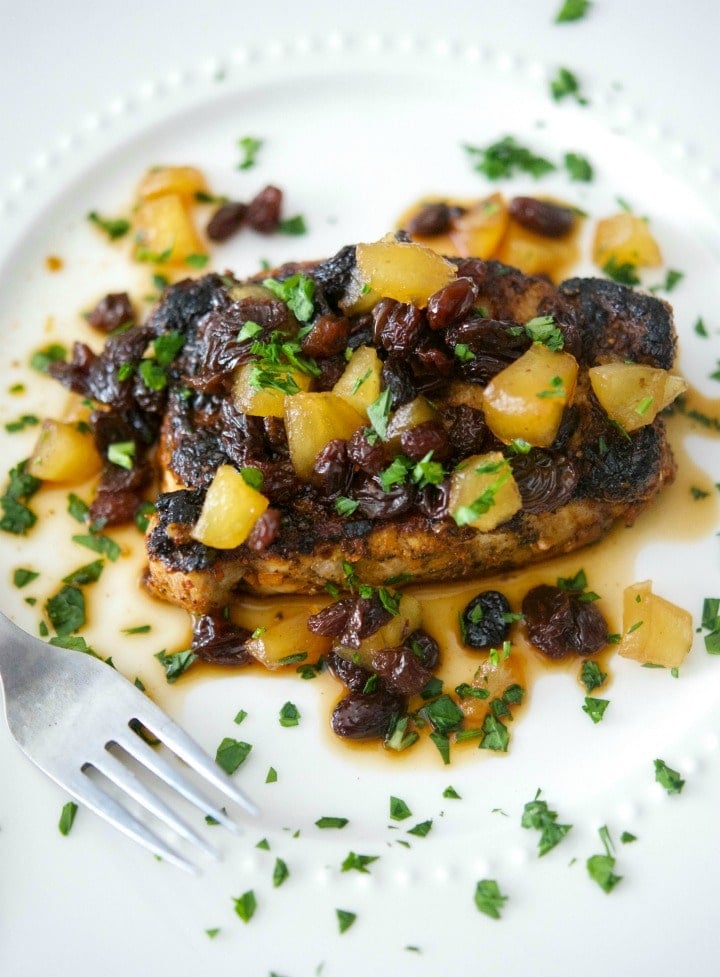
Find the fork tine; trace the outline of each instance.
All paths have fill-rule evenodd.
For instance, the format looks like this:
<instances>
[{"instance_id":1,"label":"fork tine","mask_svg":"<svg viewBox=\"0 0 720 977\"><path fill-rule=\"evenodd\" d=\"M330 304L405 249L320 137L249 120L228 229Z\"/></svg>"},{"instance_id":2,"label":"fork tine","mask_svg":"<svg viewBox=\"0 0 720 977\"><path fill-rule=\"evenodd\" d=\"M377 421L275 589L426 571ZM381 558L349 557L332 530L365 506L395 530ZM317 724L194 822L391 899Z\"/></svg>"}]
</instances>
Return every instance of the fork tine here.
<instances>
[{"instance_id":1,"label":"fork tine","mask_svg":"<svg viewBox=\"0 0 720 977\"><path fill-rule=\"evenodd\" d=\"M62 782L61 786L77 800L130 838L161 858L192 874L197 874L199 869L169 846L125 809L122 805L104 791L86 775L79 771L77 776Z\"/></svg>"},{"instance_id":2,"label":"fork tine","mask_svg":"<svg viewBox=\"0 0 720 977\"><path fill-rule=\"evenodd\" d=\"M113 740L150 771L202 811L235 833L239 833L239 828L226 813L221 810L162 756L150 747L139 735L131 732L129 728L127 734L114 735Z\"/></svg>"},{"instance_id":3,"label":"fork tine","mask_svg":"<svg viewBox=\"0 0 720 977\"><path fill-rule=\"evenodd\" d=\"M193 844L215 859L219 858L219 852L204 839L168 806L164 801L115 756L106 750L102 750L88 760L91 765L142 806L189 842Z\"/></svg>"},{"instance_id":4,"label":"fork tine","mask_svg":"<svg viewBox=\"0 0 720 977\"><path fill-rule=\"evenodd\" d=\"M245 809L249 814L258 815L259 809L229 778L197 743L148 699L143 714L138 714L136 718L147 727L167 746L198 773L202 775L227 796Z\"/></svg>"}]
</instances>

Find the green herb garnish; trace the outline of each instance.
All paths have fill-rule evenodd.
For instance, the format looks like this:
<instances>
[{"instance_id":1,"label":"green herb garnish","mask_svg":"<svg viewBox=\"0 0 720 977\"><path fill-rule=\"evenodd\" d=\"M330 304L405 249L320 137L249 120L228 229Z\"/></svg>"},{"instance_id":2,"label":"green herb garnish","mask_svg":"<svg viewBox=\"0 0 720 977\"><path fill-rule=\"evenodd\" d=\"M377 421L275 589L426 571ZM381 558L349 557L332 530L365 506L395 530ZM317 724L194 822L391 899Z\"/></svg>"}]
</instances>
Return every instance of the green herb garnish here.
<instances>
[{"instance_id":1,"label":"green herb garnish","mask_svg":"<svg viewBox=\"0 0 720 977\"><path fill-rule=\"evenodd\" d=\"M478 910L488 916L494 919L501 919L501 911L508 898L507 896L502 894L496 880L485 879L477 882L474 897L475 904Z\"/></svg>"},{"instance_id":2,"label":"green herb garnish","mask_svg":"<svg viewBox=\"0 0 720 977\"><path fill-rule=\"evenodd\" d=\"M223 770L231 776L247 758L253 748L251 744L228 737L225 737L221 742L217 748L215 757L216 761Z\"/></svg>"},{"instance_id":3,"label":"green herb garnish","mask_svg":"<svg viewBox=\"0 0 720 977\"><path fill-rule=\"evenodd\" d=\"M543 856L555 847L567 834L571 829L573 825L557 823L557 813L549 808L547 802L539 798L542 790L538 789L533 800L525 804L521 821L522 828L533 829L540 831L540 838L538 844L538 855Z\"/></svg>"},{"instance_id":4,"label":"green herb garnish","mask_svg":"<svg viewBox=\"0 0 720 977\"><path fill-rule=\"evenodd\" d=\"M474 161L474 169L491 180L495 180L512 177L516 172L525 173L535 178L541 177L555 170L556 166L548 160L535 154L529 149L517 143L513 136L507 136L484 148L468 145L464 147L466 151Z\"/></svg>"}]
</instances>

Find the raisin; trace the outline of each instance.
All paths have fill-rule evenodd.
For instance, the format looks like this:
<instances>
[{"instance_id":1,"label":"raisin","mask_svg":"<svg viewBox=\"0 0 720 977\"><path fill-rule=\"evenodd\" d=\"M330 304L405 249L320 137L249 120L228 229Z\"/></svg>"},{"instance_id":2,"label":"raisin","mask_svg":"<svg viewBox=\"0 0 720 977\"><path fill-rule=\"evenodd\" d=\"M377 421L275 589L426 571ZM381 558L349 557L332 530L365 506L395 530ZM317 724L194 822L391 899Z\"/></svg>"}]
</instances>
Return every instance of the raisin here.
<instances>
[{"instance_id":1,"label":"raisin","mask_svg":"<svg viewBox=\"0 0 720 977\"><path fill-rule=\"evenodd\" d=\"M386 460L383 447L379 441L373 444L367 439L366 429L360 428L353 435L347 445L348 458L364 472L369 475L378 475L386 466Z\"/></svg>"},{"instance_id":2,"label":"raisin","mask_svg":"<svg viewBox=\"0 0 720 977\"><path fill-rule=\"evenodd\" d=\"M273 233L279 226L283 195L279 188L268 185L253 198L248 205L245 218L249 226L254 230L260 233L267 234Z\"/></svg>"},{"instance_id":3,"label":"raisin","mask_svg":"<svg viewBox=\"0 0 720 977\"><path fill-rule=\"evenodd\" d=\"M253 660L245 646L246 641L250 638L250 631L231 622L221 615L199 615L193 622L192 650L200 659L217 664L238 666L247 664Z\"/></svg>"},{"instance_id":4,"label":"raisin","mask_svg":"<svg viewBox=\"0 0 720 977\"><path fill-rule=\"evenodd\" d=\"M409 647L402 646L380 649L373 654L371 662L373 670L382 680L384 687L390 692L398 695L407 696L419 694L431 678L432 674L431 670L424 666L418 656Z\"/></svg>"},{"instance_id":5,"label":"raisin","mask_svg":"<svg viewBox=\"0 0 720 977\"><path fill-rule=\"evenodd\" d=\"M224 242L238 232L244 222L249 207L243 202L226 202L219 207L212 216L206 227L207 236L212 242L220 243Z\"/></svg>"},{"instance_id":6,"label":"raisin","mask_svg":"<svg viewBox=\"0 0 720 977\"><path fill-rule=\"evenodd\" d=\"M372 673L360 665L345 658L332 651L326 657L328 669L337 678L352 692L362 692L366 686L368 681L371 677Z\"/></svg>"},{"instance_id":7,"label":"raisin","mask_svg":"<svg viewBox=\"0 0 720 977\"><path fill-rule=\"evenodd\" d=\"M440 650L438 642L427 632L422 629L417 629L410 634L404 641L404 646L412 650L424 667L432 671L436 668L439 663L440 657Z\"/></svg>"},{"instance_id":8,"label":"raisin","mask_svg":"<svg viewBox=\"0 0 720 977\"><path fill-rule=\"evenodd\" d=\"M414 352L420 337L426 326L425 313L415 305L397 302L390 299L382 299L373 310L375 343L388 351L407 357Z\"/></svg>"},{"instance_id":9,"label":"raisin","mask_svg":"<svg viewBox=\"0 0 720 977\"><path fill-rule=\"evenodd\" d=\"M340 439L333 439L319 453L315 460L311 477L312 485L329 498L334 498L347 492L352 475L352 469L349 461L346 442Z\"/></svg>"},{"instance_id":10,"label":"raisin","mask_svg":"<svg viewBox=\"0 0 720 977\"><path fill-rule=\"evenodd\" d=\"M586 656L599 651L607 642L608 629L604 617L594 603L583 600L581 595L564 590L556 586L541 584L530 590L523 599L522 609L530 642L551 659L559 660L574 654Z\"/></svg>"},{"instance_id":11,"label":"raisin","mask_svg":"<svg viewBox=\"0 0 720 977\"><path fill-rule=\"evenodd\" d=\"M569 233L575 222L575 212L570 208L547 201L525 196L518 196L511 200L509 206L509 212L512 217L525 228L544 237L557 238L562 237Z\"/></svg>"},{"instance_id":12,"label":"raisin","mask_svg":"<svg viewBox=\"0 0 720 977\"><path fill-rule=\"evenodd\" d=\"M452 211L448 204L443 202L425 204L408 222L407 230L411 235L430 236L436 236L444 233L449 229L452 218Z\"/></svg>"},{"instance_id":13,"label":"raisin","mask_svg":"<svg viewBox=\"0 0 720 977\"><path fill-rule=\"evenodd\" d=\"M122 327L131 325L135 323L135 313L129 297L125 291L121 293L110 293L103 297L97 305L86 316L88 323L94 328L106 334Z\"/></svg>"},{"instance_id":14,"label":"raisin","mask_svg":"<svg viewBox=\"0 0 720 977\"><path fill-rule=\"evenodd\" d=\"M383 689L379 690L371 695L353 692L344 697L336 706L331 716L331 725L334 732L339 736L350 739L367 739L384 738L398 715L402 713L404 705L403 699Z\"/></svg>"},{"instance_id":15,"label":"raisin","mask_svg":"<svg viewBox=\"0 0 720 977\"><path fill-rule=\"evenodd\" d=\"M521 496L524 511L535 514L552 511L567 503L572 498L579 479L577 466L569 459L562 455L556 455L539 450L534 450L525 455L517 455L511 459L511 468Z\"/></svg>"},{"instance_id":16,"label":"raisin","mask_svg":"<svg viewBox=\"0 0 720 977\"><path fill-rule=\"evenodd\" d=\"M416 397L417 391L412 371L409 365L399 357L391 355L382 365L382 388L390 390L391 399L390 408L395 411L399 406L412 400Z\"/></svg>"},{"instance_id":17,"label":"raisin","mask_svg":"<svg viewBox=\"0 0 720 977\"><path fill-rule=\"evenodd\" d=\"M450 443L455 452L465 457L471 454L482 453L489 437L489 431L482 410L465 404L460 404L445 408L445 416L451 422L447 432Z\"/></svg>"},{"instance_id":18,"label":"raisin","mask_svg":"<svg viewBox=\"0 0 720 977\"><path fill-rule=\"evenodd\" d=\"M511 609L506 597L498 591L490 590L479 593L467 604L461 615L463 642L472 648L490 648L500 646L507 638L510 628L508 617Z\"/></svg>"},{"instance_id":19,"label":"raisin","mask_svg":"<svg viewBox=\"0 0 720 977\"><path fill-rule=\"evenodd\" d=\"M401 484L391 486L388 490L384 489L381 483L374 477L365 477L354 490L353 496L358 502L358 514L371 519L389 519L407 512L413 505L415 493L414 486Z\"/></svg>"},{"instance_id":20,"label":"raisin","mask_svg":"<svg viewBox=\"0 0 720 977\"><path fill-rule=\"evenodd\" d=\"M454 322L464 319L476 304L478 297L478 288L471 278L460 277L455 279L429 297L427 308L427 318L428 324L432 330L438 330L445 329Z\"/></svg>"},{"instance_id":21,"label":"raisin","mask_svg":"<svg viewBox=\"0 0 720 977\"><path fill-rule=\"evenodd\" d=\"M440 421L427 420L401 433L400 442L402 451L413 461L420 461L431 452L433 460L440 461L448 457L450 453L450 443L444 427Z\"/></svg>"},{"instance_id":22,"label":"raisin","mask_svg":"<svg viewBox=\"0 0 720 977\"><path fill-rule=\"evenodd\" d=\"M326 357L343 351L346 347L350 332L349 320L343 316L328 313L318 317L310 330L302 341L302 349L305 354L311 357Z\"/></svg>"},{"instance_id":23,"label":"raisin","mask_svg":"<svg viewBox=\"0 0 720 977\"><path fill-rule=\"evenodd\" d=\"M265 550L279 535L281 523L281 515L278 509L272 508L268 508L256 521L247 539L246 544L249 549L254 552L259 552Z\"/></svg>"}]
</instances>

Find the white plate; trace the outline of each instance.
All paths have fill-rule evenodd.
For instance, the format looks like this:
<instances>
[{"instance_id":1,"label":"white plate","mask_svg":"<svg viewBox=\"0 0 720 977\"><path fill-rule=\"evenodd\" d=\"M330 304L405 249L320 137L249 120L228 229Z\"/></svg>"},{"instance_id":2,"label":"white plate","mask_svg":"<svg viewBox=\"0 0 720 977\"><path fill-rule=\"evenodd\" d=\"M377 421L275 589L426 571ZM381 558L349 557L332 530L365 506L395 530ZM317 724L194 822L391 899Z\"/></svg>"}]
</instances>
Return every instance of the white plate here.
<instances>
[{"instance_id":1,"label":"white plate","mask_svg":"<svg viewBox=\"0 0 720 977\"><path fill-rule=\"evenodd\" d=\"M54 828L65 798L20 757L4 729L0 733L1 971L17 977L82 973L89 959L103 975L277 974L358 977L369 971L410 975L501 970L506 974L606 973L620 950L642 973L671 974L681 966L702 969L719 936L699 914L720 861L710 812L720 799L718 659L707 656L700 638L679 680L614 660L608 717L595 727L581 711L578 688L562 673L539 682L507 757L482 756L450 765L378 762L330 743L321 726L329 708L315 682L236 675L167 687L151 652L182 645L186 620L179 614L163 615L163 637L119 638L121 627L146 621L154 609L136 586L137 567L129 558L107 569L92 598L88 639L129 675L141 674L151 693L213 752L224 735L249 740L254 750L237 775L264 811L238 842L210 827L226 858L195 880L157 863L81 811L69 839ZM561 172L537 184L522 177L498 187L509 193L541 191L572 199L595 217L615 211L619 195L650 218L669 266L687 273L673 296L682 349L680 366L694 385L711 395L720 282L720 210L714 161L669 134L661 118L632 106L600 80L587 80L590 107L552 103L546 93L551 66L481 46L413 40L398 44L362 37L254 47L241 59L183 73L123 101L51 156L52 176L1 198L0 292L3 296L1 420L60 409L63 394L26 370L28 351L43 343L84 334L79 313L105 292L138 285L123 253L104 244L84 218L90 209L112 215L126 208L139 175L156 162L194 163L217 192L247 197L269 181L285 188L288 213L303 212L311 232L302 238L240 236L215 254L215 266L251 274L260 262L329 255L346 242L379 238L406 204L428 191L477 196L494 189L473 172L462 144L485 145L508 132L556 161L569 149L589 155L598 173L592 184L570 184ZM28 540L2 539L3 608L31 630L37 626L37 612L22 602L28 592L44 601L61 577L88 558L72 545L62 492L37 504L61 510L55 520L43 519ZM715 537L673 541L663 533L639 557L634 574L699 617L703 596L720 596ZM539 861L534 834L520 828L521 810L538 788L573 830L558 849ZM634 845L616 845L621 884L607 896L587 877L585 859L600 850L599 826L639 836ZM472 898L477 880L495 878L508 899L499 923L477 912ZM653 780L653 758L662 757L688 780L683 795L669 798ZM237 140L248 133L265 139L258 167L239 173ZM697 435L687 447L716 480L720 469L717 443ZM2 436L6 467L28 454L35 435ZM33 564L44 571L37 583L20 594L10 586L11 570ZM257 896L257 915L246 925L234 914L232 899L251 888ZM278 726L278 710L288 698L299 706L303 721L293 730ZM379 856L366 873L340 871L349 851ZM397 824L388 819L391 794L408 802L413 819ZM350 818L343 830L321 831L313 823L323 814ZM271 884L275 858L284 859L291 875L279 889ZM406 834L408 827L432 818L434 828L425 839ZM337 909L358 914L352 929L338 933ZM43 263L49 254L62 257L63 271L51 275ZM701 314L713 336L702 340L691 328ZM6 393L21 378L32 391L22 399ZM239 728L232 719L242 707L249 715ZM442 797L451 783L463 800ZM271 765L279 780L265 783Z\"/></svg>"}]
</instances>

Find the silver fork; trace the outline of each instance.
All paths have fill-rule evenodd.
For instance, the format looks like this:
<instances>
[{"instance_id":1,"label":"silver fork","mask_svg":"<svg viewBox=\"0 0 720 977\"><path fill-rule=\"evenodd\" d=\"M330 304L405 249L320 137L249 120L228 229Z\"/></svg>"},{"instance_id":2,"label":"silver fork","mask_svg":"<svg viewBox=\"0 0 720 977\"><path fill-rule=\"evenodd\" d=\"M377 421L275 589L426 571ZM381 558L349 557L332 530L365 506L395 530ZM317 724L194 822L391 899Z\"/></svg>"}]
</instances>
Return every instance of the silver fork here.
<instances>
[{"instance_id":1,"label":"silver fork","mask_svg":"<svg viewBox=\"0 0 720 977\"><path fill-rule=\"evenodd\" d=\"M151 700L113 668L91 655L50 645L27 634L0 613L0 684L4 688L5 711L11 733L28 757L70 795L159 857L193 873L198 869L150 829L101 786L100 778L88 775L91 768L100 773L126 795L191 844L217 859L218 853L120 758L123 751L214 820L235 832L239 830L227 813L209 800L178 768L144 740L136 728L139 723L218 790L252 814L258 814L257 808L205 751Z\"/></svg>"}]
</instances>

